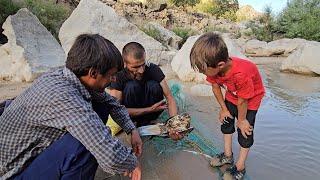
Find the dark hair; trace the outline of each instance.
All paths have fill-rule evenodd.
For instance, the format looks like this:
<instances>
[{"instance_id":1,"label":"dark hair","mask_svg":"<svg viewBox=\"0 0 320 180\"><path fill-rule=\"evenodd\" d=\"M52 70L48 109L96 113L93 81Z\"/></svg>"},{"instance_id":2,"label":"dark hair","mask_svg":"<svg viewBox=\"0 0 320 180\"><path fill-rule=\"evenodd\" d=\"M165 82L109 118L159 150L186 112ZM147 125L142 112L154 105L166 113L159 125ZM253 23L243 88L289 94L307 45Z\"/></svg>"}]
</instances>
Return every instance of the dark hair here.
<instances>
[{"instance_id":1,"label":"dark hair","mask_svg":"<svg viewBox=\"0 0 320 180\"><path fill-rule=\"evenodd\" d=\"M126 60L126 57L129 56L129 55L134 57L134 59L141 60L145 55L145 50L144 48L140 43L136 42L130 42L126 44L123 49L122 52L123 59Z\"/></svg>"},{"instance_id":2,"label":"dark hair","mask_svg":"<svg viewBox=\"0 0 320 180\"><path fill-rule=\"evenodd\" d=\"M229 56L227 47L221 36L215 33L211 32L207 33L206 33L199 37L200 38L196 41L191 50L190 57L191 65L193 69L196 69L200 71L200 72L204 72L207 68L207 67L211 67L216 68L218 63L222 61L225 62L228 60Z\"/></svg>"},{"instance_id":3,"label":"dark hair","mask_svg":"<svg viewBox=\"0 0 320 180\"><path fill-rule=\"evenodd\" d=\"M77 37L68 54L66 62L66 67L69 69L78 77L84 76L88 74L90 68L94 68L101 74L105 74L109 70L113 68L117 68L119 70L123 69L123 62L121 54L117 48L112 42L97 34L82 34Z\"/></svg>"}]
</instances>

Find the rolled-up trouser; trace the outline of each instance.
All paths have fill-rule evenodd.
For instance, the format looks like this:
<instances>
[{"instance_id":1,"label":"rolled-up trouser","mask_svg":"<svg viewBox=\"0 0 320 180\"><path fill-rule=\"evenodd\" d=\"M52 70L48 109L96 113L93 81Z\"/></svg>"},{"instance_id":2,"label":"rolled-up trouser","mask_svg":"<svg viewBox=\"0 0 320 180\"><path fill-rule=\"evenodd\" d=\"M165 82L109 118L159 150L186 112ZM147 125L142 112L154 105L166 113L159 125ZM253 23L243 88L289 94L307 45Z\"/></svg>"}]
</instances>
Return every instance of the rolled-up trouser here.
<instances>
[{"instance_id":1,"label":"rolled-up trouser","mask_svg":"<svg viewBox=\"0 0 320 180\"><path fill-rule=\"evenodd\" d=\"M230 113L234 118L227 118L227 121L230 123L225 123L221 125L221 130L223 134L233 134L235 131L235 118L238 117L238 113L237 106L230 102L226 100L225 99L225 103ZM238 128L237 127L238 135L238 141L241 147L246 148L250 148L253 144L254 140L253 135L253 131L251 135L247 135L247 138L244 137L241 133L240 129ZM251 126L254 127L257 110L247 110L246 118Z\"/></svg>"},{"instance_id":2,"label":"rolled-up trouser","mask_svg":"<svg viewBox=\"0 0 320 180\"><path fill-rule=\"evenodd\" d=\"M142 83L138 81L134 80L127 82L125 87L122 93L123 93L123 105L127 107L128 108L144 108L149 107L156 103L164 99L162 88L158 82L152 80L145 83ZM156 112L143 115L139 116L132 117L133 121L137 122L137 127L147 125L153 120L157 119L158 117L162 112L163 111L158 111L160 112Z\"/></svg>"}]
</instances>

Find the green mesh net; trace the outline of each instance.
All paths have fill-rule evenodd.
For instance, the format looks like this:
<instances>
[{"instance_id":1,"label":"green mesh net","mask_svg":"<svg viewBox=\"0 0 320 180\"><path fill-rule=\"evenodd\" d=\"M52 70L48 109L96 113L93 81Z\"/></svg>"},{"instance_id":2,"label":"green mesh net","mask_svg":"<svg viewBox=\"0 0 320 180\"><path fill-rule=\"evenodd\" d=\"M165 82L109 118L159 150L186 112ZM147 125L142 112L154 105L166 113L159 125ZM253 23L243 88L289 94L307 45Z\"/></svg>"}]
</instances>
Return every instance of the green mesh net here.
<instances>
[{"instance_id":1,"label":"green mesh net","mask_svg":"<svg viewBox=\"0 0 320 180\"><path fill-rule=\"evenodd\" d=\"M154 147L159 151L159 153L171 152L179 150L187 150L190 152L205 154L212 156L219 152L217 148L213 144L213 143L204 138L201 134L201 129L197 129L197 127L202 127L198 125L200 122L195 118L197 117L192 117L191 123L193 127L195 127L194 131L193 131L186 137L179 141L174 141L169 138L153 137L149 143L153 143ZM188 105L184 94L182 91L182 85L177 82L173 81L169 81L169 86L178 107L179 113L188 112ZM159 120L162 122L166 121L169 117L167 110L160 115Z\"/></svg>"}]
</instances>

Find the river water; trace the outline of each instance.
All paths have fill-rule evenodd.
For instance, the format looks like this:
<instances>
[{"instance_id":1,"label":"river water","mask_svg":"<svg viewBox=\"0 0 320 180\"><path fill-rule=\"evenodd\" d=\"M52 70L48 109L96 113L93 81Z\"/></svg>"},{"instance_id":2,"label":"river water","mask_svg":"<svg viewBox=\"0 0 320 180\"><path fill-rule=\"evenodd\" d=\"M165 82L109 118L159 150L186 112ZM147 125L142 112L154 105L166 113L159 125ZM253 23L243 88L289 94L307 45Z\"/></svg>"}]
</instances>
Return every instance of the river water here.
<instances>
[{"instance_id":1,"label":"river water","mask_svg":"<svg viewBox=\"0 0 320 180\"><path fill-rule=\"evenodd\" d=\"M314 77L283 73L279 73L279 64L270 64L268 65L259 65L266 89L266 95L256 118L255 131L255 142L250 151L246 166L247 166L247 174L245 179L256 179L260 180L283 179L298 180L303 179L312 180L320 179L320 124L319 120L320 114L320 77ZM211 168L208 163L205 157L184 151L189 150L214 155L223 149L223 142L219 124L217 120L219 110L218 105L213 97L197 97L191 96L186 89L185 96L187 100L187 111L191 113L193 120L192 124L197 129L181 142L174 142L168 139L159 138L155 138L145 141L144 150L142 161L144 173L142 179L221 179L225 167L219 168ZM233 150L236 158L238 155L239 146L235 135L233 141Z\"/></svg>"},{"instance_id":2,"label":"river water","mask_svg":"<svg viewBox=\"0 0 320 180\"><path fill-rule=\"evenodd\" d=\"M255 142L250 151L246 166L247 166L247 174L245 179L250 180L316 180L320 179L320 77L303 76L294 74L280 73L278 68L280 64L272 63L271 64L258 66L262 75L266 89L266 95L257 116L254 133L255 137ZM193 119L192 125L196 128L189 136L178 142L167 139L160 138L144 139L144 151L141 161L143 173L141 177L145 180L180 180L206 180L221 179L222 173L226 167L218 168L213 168L209 166L208 160L204 157L184 150L204 153L210 155L218 154L223 148L223 142L218 119L219 106L213 97L196 97L191 95L188 91L190 85L183 82L184 86L183 90L186 101L178 104L184 104L183 110L191 114ZM31 84L1 84L0 87L1 100L15 96ZM239 146L235 135L233 142L235 158L238 154ZM106 179L106 175L100 171L100 175L96 180ZM165 76L170 77L169 72Z\"/></svg>"}]
</instances>

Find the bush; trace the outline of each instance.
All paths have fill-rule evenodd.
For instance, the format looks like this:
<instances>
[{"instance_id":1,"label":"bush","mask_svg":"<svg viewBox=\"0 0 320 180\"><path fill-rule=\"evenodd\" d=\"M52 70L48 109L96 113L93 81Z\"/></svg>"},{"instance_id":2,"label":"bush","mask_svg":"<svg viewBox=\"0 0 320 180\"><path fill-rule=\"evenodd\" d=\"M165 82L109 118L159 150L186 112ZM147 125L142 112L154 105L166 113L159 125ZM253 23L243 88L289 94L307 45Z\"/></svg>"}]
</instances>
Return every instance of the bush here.
<instances>
[{"instance_id":1,"label":"bush","mask_svg":"<svg viewBox=\"0 0 320 180\"><path fill-rule=\"evenodd\" d=\"M275 27L275 22L274 18L272 14L272 10L270 6L266 6L264 12L264 13L259 19L259 24L251 20L247 26L252 29L252 31L254 35L258 40L265 41L269 42L274 40L274 33L276 32Z\"/></svg>"},{"instance_id":2,"label":"bush","mask_svg":"<svg viewBox=\"0 0 320 180\"><path fill-rule=\"evenodd\" d=\"M174 4L174 5L179 7L180 6L195 6L198 2L199 4L200 0L170 0L170 3Z\"/></svg>"},{"instance_id":3,"label":"bush","mask_svg":"<svg viewBox=\"0 0 320 180\"><path fill-rule=\"evenodd\" d=\"M15 14L21 7L22 6L18 6L20 5L11 1L13 0L0 0L0 23L1 27L2 25L5 21L8 16L11 15Z\"/></svg>"},{"instance_id":4,"label":"bush","mask_svg":"<svg viewBox=\"0 0 320 180\"><path fill-rule=\"evenodd\" d=\"M196 34L193 30L189 28L176 27L171 30L177 35L182 38L182 40L179 45L179 50L182 46L186 41L189 37Z\"/></svg>"},{"instance_id":5,"label":"bush","mask_svg":"<svg viewBox=\"0 0 320 180\"><path fill-rule=\"evenodd\" d=\"M203 1L198 4L195 6L195 10L202 12L211 14L217 17L218 18L222 17L223 18L228 19L232 21L236 21L237 17L236 16L236 11L239 9L237 1L233 2L231 2L227 0L214 0L210 1Z\"/></svg>"},{"instance_id":6,"label":"bush","mask_svg":"<svg viewBox=\"0 0 320 180\"><path fill-rule=\"evenodd\" d=\"M59 4L56 4L54 0L26 0L22 1L22 3L13 2L12 0L0 0L0 27L9 15L15 14L20 8L24 8L25 7L29 9L33 14L37 16L40 21L51 33L57 40L58 38L59 29L64 21L68 17L70 13L70 9Z\"/></svg>"},{"instance_id":7,"label":"bush","mask_svg":"<svg viewBox=\"0 0 320 180\"><path fill-rule=\"evenodd\" d=\"M20 8L19 4L11 2L13 1L11 0L0 0L0 44L3 44L7 42L7 38L2 34L3 31L2 26L8 16L16 13Z\"/></svg>"},{"instance_id":8,"label":"bush","mask_svg":"<svg viewBox=\"0 0 320 180\"><path fill-rule=\"evenodd\" d=\"M60 4L55 4L54 0L25 0L25 6L34 14L38 17L40 21L51 33L57 40L58 38L59 29L64 21L68 17L70 13L70 9L67 8Z\"/></svg>"},{"instance_id":9,"label":"bush","mask_svg":"<svg viewBox=\"0 0 320 180\"><path fill-rule=\"evenodd\" d=\"M140 29L144 32L149 36L152 37L158 41L161 42L162 38L161 37L160 31L154 28L149 27L147 28L142 28Z\"/></svg>"},{"instance_id":10,"label":"bush","mask_svg":"<svg viewBox=\"0 0 320 180\"><path fill-rule=\"evenodd\" d=\"M313 40L320 41L320 0L291 0L287 5L287 6L280 15L277 21L277 33L283 33L285 37L292 38L303 38L309 40Z\"/></svg>"},{"instance_id":11,"label":"bush","mask_svg":"<svg viewBox=\"0 0 320 180\"><path fill-rule=\"evenodd\" d=\"M228 33L229 32L225 27L215 26L209 26L205 28L204 27L204 32L212 32L217 31L223 33Z\"/></svg>"}]
</instances>

